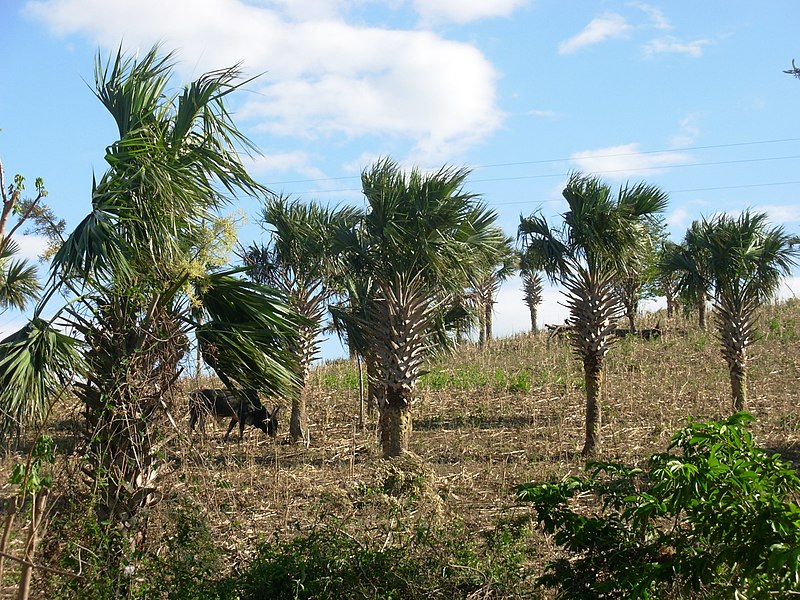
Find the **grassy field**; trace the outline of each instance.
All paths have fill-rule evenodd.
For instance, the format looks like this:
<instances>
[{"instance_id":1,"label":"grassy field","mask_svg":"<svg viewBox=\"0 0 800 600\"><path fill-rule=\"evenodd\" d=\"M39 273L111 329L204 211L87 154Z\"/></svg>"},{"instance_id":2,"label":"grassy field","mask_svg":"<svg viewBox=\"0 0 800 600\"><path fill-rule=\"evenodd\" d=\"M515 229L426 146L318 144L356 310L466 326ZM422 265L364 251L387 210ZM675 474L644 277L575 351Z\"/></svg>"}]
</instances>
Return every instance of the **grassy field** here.
<instances>
[{"instance_id":1,"label":"grassy field","mask_svg":"<svg viewBox=\"0 0 800 600\"><path fill-rule=\"evenodd\" d=\"M319 366L312 374L309 397L310 447L285 444L287 407L282 407L284 427L275 442L252 428L242 444L222 442L223 425L210 425L208 438L188 437L185 398L176 399L172 409L177 426L166 446L165 496L150 517L146 543L155 557L180 550L180 532L187 535L183 549L198 545L195 567L206 560L209 572L197 578L227 576L247 569L264 542L275 545L314 532L334 530L362 548L384 549L403 546L423 529L456 528L458 540L483 540L473 550L484 557L485 542L531 513L529 508L514 501L513 488L520 483L553 479L582 472L584 405L582 373L565 340L535 334L497 340L484 350L465 345L453 357L433 365L419 386L410 458L382 462L376 438L376 414L366 414L363 428L359 423L359 386L355 362L339 361ZM672 433L690 416L714 420L731 414L728 373L713 332L700 332L693 323L678 318L668 322L663 315L646 315L639 326L650 327L658 320L665 332L660 339L645 341L631 337L621 340L608 356L603 393L603 459L640 465L651 453L664 450ZM751 349L748 409L757 418L753 430L757 443L793 461L800 456L800 301L765 308L759 324L762 337ZM81 418L78 406L61 406L51 429L61 452L55 464L51 524L38 555L43 564L59 569L79 570L89 577L103 566L93 562L91 528L81 521L81 507L73 503L81 475L73 451L80 442ZM504 545L505 556L522 548L522 559L512 566L520 580L504 586L492 579L468 597L531 597L530 580L555 548L531 525L519 539L520 546ZM43 597L54 594L65 578L39 572L36 581ZM5 453L5 472L24 458L25 438ZM433 536L426 539L434 552L446 555ZM9 549L17 553L23 536L19 531ZM144 569L134 576L142 580L159 575ZM13 566L9 568L6 586L13 584Z\"/></svg>"}]
</instances>

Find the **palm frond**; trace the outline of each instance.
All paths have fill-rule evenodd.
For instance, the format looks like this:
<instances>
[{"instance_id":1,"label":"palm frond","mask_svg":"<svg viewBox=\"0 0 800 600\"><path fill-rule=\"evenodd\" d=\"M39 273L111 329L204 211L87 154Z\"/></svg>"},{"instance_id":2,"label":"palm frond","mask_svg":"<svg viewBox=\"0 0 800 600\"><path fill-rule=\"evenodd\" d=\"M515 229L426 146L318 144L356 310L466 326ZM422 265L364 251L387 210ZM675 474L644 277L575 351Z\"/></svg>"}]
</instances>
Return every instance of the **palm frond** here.
<instances>
[{"instance_id":1,"label":"palm frond","mask_svg":"<svg viewBox=\"0 0 800 600\"><path fill-rule=\"evenodd\" d=\"M21 427L38 425L45 416L50 405L61 391L84 373L85 365L81 352L81 342L57 330L49 323L36 317L23 327L0 342L0 423L0 430L7 432Z\"/></svg>"}]
</instances>

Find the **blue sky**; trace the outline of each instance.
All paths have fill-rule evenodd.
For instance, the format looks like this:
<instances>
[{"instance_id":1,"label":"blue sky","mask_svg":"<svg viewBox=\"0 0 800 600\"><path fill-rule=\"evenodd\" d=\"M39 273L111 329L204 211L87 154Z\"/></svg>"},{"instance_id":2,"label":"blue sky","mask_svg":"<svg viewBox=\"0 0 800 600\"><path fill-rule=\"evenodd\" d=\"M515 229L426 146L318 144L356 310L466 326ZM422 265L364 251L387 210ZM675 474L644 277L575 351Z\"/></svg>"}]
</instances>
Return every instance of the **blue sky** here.
<instances>
[{"instance_id":1,"label":"blue sky","mask_svg":"<svg viewBox=\"0 0 800 600\"><path fill-rule=\"evenodd\" d=\"M0 154L8 182L15 173L46 179L50 205L73 226L89 211L92 174L105 172L104 148L115 140L115 127L91 91L95 55L107 56L118 47L147 50L156 41L177 52L182 83L212 69L239 63L248 75L264 74L231 100L237 122L265 154L251 163L251 174L277 192L337 203L361 203L359 173L378 157L388 155L404 164L433 169L446 163L473 168L467 188L482 195L507 233L514 236L520 215L540 209L552 219L565 209L560 190L572 169L600 175L613 185L644 179L671 194L667 218L673 239L678 240L693 219L723 211L760 210L792 232L800 232L800 81L783 73L800 54L798 0L608 1L512 0L150 0L5 0L0 9ZM495 328L501 336L529 327L517 280L511 280L500 292ZM549 289L541 312L543 322L559 322L566 315L556 291ZM252 219L240 232L245 242L258 238L260 229L251 223L258 203L245 201L237 208ZM0 329L11 330L20 316L0 314ZM783 295L800 294L800 279L793 277ZM28 239L23 246L35 256L38 240Z\"/></svg>"}]
</instances>

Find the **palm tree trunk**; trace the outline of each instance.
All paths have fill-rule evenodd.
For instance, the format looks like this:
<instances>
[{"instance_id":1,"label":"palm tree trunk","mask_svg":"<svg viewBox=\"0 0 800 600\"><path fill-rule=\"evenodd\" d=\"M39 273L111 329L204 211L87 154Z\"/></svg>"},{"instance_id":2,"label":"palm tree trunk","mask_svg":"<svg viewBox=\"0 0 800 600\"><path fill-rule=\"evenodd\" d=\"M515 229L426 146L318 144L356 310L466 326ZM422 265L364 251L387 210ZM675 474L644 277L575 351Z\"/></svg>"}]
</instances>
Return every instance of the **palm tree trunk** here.
<instances>
[{"instance_id":1,"label":"palm tree trunk","mask_svg":"<svg viewBox=\"0 0 800 600\"><path fill-rule=\"evenodd\" d=\"M485 316L484 320L485 330L485 340L488 345L491 341L493 336L493 301L489 300L485 306Z\"/></svg>"},{"instance_id":2,"label":"palm tree trunk","mask_svg":"<svg viewBox=\"0 0 800 600\"><path fill-rule=\"evenodd\" d=\"M307 421L306 398L306 391L304 385L301 390L295 394L292 400L292 406L289 431L291 443L295 443L307 440Z\"/></svg>"},{"instance_id":3,"label":"palm tree trunk","mask_svg":"<svg viewBox=\"0 0 800 600\"><path fill-rule=\"evenodd\" d=\"M747 395L747 374L745 368L730 368L730 377L732 389L732 399L734 412L737 412L745 410Z\"/></svg>"},{"instance_id":4,"label":"palm tree trunk","mask_svg":"<svg viewBox=\"0 0 800 600\"><path fill-rule=\"evenodd\" d=\"M706 295L702 293L698 303L698 325L701 330L706 330Z\"/></svg>"},{"instance_id":5,"label":"palm tree trunk","mask_svg":"<svg viewBox=\"0 0 800 600\"><path fill-rule=\"evenodd\" d=\"M538 331L537 322L537 306L534 304L530 304L529 306L531 322L531 331L534 333Z\"/></svg>"},{"instance_id":6,"label":"palm tree trunk","mask_svg":"<svg viewBox=\"0 0 800 600\"><path fill-rule=\"evenodd\" d=\"M603 377L602 366L593 361L584 361L584 376L586 392L585 444L582 450L582 455L591 456L597 453L601 445L602 408L600 402L600 393Z\"/></svg>"},{"instance_id":7,"label":"palm tree trunk","mask_svg":"<svg viewBox=\"0 0 800 600\"><path fill-rule=\"evenodd\" d=\"M379 404L380 420L380 436L382 451L384 459L400 456L408 451L412 428L412 422L409 399L405 398L400 390L389 388L387 392L385 402Z\"/></svg>"},{"instance_id":8,"label":"palm tree trunk","mask_svg":"<svg viewBox=\"0 0 800 600\"><path fill-rule=\"evenodd\" d=\"M628 304L630 305L626 305L626 310L629 327L630 334L636 334L636 325L635 321L636 313L636 307L632 304Z\"/></svg>"},{"instance_id":9,"label":"palm tree trunk","mask_svg":"<svg viewBox=\"0 0 800 600\"><path fill-rule=\"evenodd\" d=\"M667 318L670 319L673 317L675 305L675 299L674 294L670 288L665 291L666 302Z\"/></svg>"},{"instance_id":10,"label":"palm tree trunk","mask_svg":"<svg viewBox=\"0 0 800 600\"><path fill-rule=\"evenodd\" d=\"M478 326L479 332L478 347L482 349L485 345L486 341L485 333L486 331L485 324L485 310L481 309L477 310L478 316Z\"/></svg>"}]
</instances>

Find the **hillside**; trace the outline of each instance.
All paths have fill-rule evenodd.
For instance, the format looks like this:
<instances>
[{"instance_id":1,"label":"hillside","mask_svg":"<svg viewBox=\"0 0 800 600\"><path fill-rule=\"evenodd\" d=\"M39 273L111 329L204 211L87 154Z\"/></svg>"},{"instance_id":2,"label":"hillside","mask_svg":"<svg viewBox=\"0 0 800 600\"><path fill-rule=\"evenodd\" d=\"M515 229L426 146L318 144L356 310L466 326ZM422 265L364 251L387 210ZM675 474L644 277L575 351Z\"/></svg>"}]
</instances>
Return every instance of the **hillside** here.
<instances>
[{"instance_id":1,"label":"hillside","mask_svg":"<svg viewBox=\"0 0 800 600\"><path fill-rule=\"evenodd\" d=\"M469 538L486 539L531 509L514 501L512 492L515 484L558 478L583 471L584 462L578 453L583 441L584 398L581 371L566 341L542 333L497 340L482 352L470 345L432 367L420 385L411 448L416 457L389 462L382 461L375 437L375 414L367 415L364 428L358 427L359 395L355 362L337 361L319 366L313 373L308 402L311 442L307 449L282 443L286 430L285 419L277 443L248 427L243 444L222 443L223 426L210 425L208 439L186 437L185 397L171 407L179 429L166 445L168 493L150 517L148 545L164 554L174 549L187 514L194 529L206 531L205 544L212 549L220 575L246 568L263 540L272 543L331 526L364 544L385 548L402 543L421 525L436 527L458 524ZM645 315L642 327L661 321L663 337L648 341L629 337L619 341L608 358L604 391L603 458L637 465L652 452L663 450L672 434L688 415L713 420L731 414L727 370L712 331L702 332L683 318L668 322L663 315ZM753 430L757 443L792 460L800 458L800 409L796 403L800 378L800 302L795 300L764 309L760 322L761 339L751 348L749 408L756 420ZM81 436L79 407L60 406L52 431L60 451L54 471L54 513L40 555L50 567L94 573L103 566L91 562L92 537L80 505L73 502L80 468L71 453ZM531 573L554 549L542 535L532 530L524 536L526 573ZM23 457L27 441L5 455L5 473ZM51 574L38 576L50 593L64 581ZM487 585L485 597L504 597L506 593Z\"/></svg>"}]
</instances>

